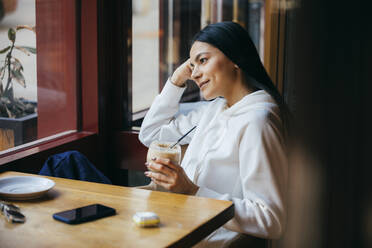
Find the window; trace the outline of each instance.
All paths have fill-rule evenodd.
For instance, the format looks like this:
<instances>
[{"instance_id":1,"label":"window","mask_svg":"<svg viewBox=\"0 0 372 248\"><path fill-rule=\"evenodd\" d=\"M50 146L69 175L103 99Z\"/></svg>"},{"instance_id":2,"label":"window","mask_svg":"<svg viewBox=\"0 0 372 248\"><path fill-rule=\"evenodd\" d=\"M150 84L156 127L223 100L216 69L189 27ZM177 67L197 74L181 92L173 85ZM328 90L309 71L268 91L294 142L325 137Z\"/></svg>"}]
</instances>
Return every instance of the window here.
<instances>
[{"instance_id":1,"label":"window","mask_svg":"<svg viewBox=\"0 0 372 248\"><path fill-rule=\"evenodd\" d=\"M132 71L130 80L132 87L132 108L133 120L143 117L150 106L154 98L160 91L169 77L173 72L175 68L188 58L189 52L190 42L195 33L208 24L216 22L228 20L238 22L248 30L262 58L264 57L265 0L250 1L232 0L172 0L132 0L132 35L129 60L132 66ZM201 100L201 98L198 87L191 83L181 100L184 102Z\"/></svg>"},{"instance_id":2,"label":"window","mask_svg":"<svg viewBox=\"0 0 372 248\"><path fill-rule=\"evenodd\" d=\"M0 150L4 150L36 139L37 133L36 121L37 117L36 111L37 107L37 88L36 65L36 55L29 51L36 47L36 34L32 30L24 29L17 30L17 26L22 25L26 25L30 28L34 27L36 22L35 13L35 2L23 0L10 0L1 2L0 10L4 10L0 22L0 50L3 50L0 54L0 93L1 97L0 106L1 110L0 119ZM10 29L14 34L14 46L8 34Z\"/></svg>"},{"instance_id":3,"label":"window","mask_svg":"<svg viewBox=\"0 0 372 248\"><path fill-rule=\"evenodd\" d=\"M36 105L36 113L32 115L31 121L25 117L19 118L1 118L0 125L1 150L9 148L55 135L61 135L74 132L79 129L78 113L80 108L77 96L79 92L80 85L78 46L78 38L77 33L79 22L77 18L78 1L74 0L59 1L41 0L32 1L28 0L9 0L14 3L14 11L5 15L0 24L0 45L4 46L9 43L8 34L8 28L16 29L16 25L26 25L37 28L35 33L25 29L17 30L15 45L36 48L37 53L34 55L24 49L14 49L13 55L23 66L21 72L24 76L26 88L22 86L13 80L15 98L23 98ZM3 53L1 59L3 60L7 53ZM11 123L1 124L9 119ZM5 125L4 129L1 125Z\"/></svg>"},{"instance_id":4,"label":"window","mask_svg":"<svg viewBox=\"0 0 372 248\"><path fill-rule=\"evenodd\" d=\"M153 99L158 94L159 76L159 39L160 35L159 30L159 0L153 0L149 1L143 0L137 0L133 2L132 39L132 56L133 60L132 62L133 100L133 112L138 112L147 108L150 106Z\"/></svg>"},{"instance_id":5,"label":"window","mask_svg":"<svg viewBox=\"0 0 372 248\"><path fill-rule=\"evenodd\" d=\"M132 63L132 79L133 97L133 107L132 111L134 114L133 119L142 118L147 110L150 106L154 98L159 92L168 78L176 67L188 57L188 48L189 42L194 34L200 29L200 12L201 8L200 1L179 1L159 0L155 1L143 0L132 1L133 8L132 31L132 56L129 58ZM185 94L184 101L195 100L199 100L199 94L196 86L192 86ZM196 94L190 96L191 92Z\"/></svg>"},{"instance_id":6,"label":"window","mask_svg":"<svg viewBox=\"0 0 372 248\"><path fill-rule=\"evenodd\" d=\"M36 26L36 35L33 33L34 43L19 43L25 46L36 46L37 52L33 59L34 81L30 80L26 73L26 64L23 64L25 72L26 84L31 82L31 87L27 86L23 91L32 92L32 100L37 102L37 121L21 131L27 134L31 133L31 140L24 140L20 143L15 143L16 147L7 149L0 152L0 164L35 154L41 153L45 149L53 149L63 144L66 150L72 141L76 146L79 140L98 132L98 120L97 39L97 0L66 0L62 1L56 0L14 0L17 4L12 16L5 16L1 25L12 19L5 19L12 17L13 24L24 24L22 20L27 24ZM17 39L22 39L21 33L28 30L20 30ZM87 147L93 147L97 143L90 143ZM21 18L15 14L21 12ZM8 40L7 36L1 38L1 43L4 38ZM27 63L28 69L33 69ZM25 17L30 14L33 18ZM15 128L9 125L9 129Z\"/></svg>"}]
</instances>

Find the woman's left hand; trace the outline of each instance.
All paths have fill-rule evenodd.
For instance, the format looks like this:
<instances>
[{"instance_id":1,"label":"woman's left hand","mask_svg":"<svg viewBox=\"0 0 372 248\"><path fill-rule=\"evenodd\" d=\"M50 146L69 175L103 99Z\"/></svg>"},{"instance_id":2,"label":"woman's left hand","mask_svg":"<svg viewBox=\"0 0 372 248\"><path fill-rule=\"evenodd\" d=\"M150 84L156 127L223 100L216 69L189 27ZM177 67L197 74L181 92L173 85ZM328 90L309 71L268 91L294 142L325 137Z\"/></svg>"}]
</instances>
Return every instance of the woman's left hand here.
<instances>
[{"instance_id":1,"label":"woman's left hand","mask_svg":"<svg viewBox=\"0 0 372 248\"><path fill-rule=\"evenodd\" d=\"M146 164L150 171L146 171L145 174L146 176L151 178L153 182L172 192L186 194L191 195L195 195L199 188L199 187L192 182L188 177L181 166L173 164L169 159L155 158L151 162Z\"/></svg>"}]
</instances>

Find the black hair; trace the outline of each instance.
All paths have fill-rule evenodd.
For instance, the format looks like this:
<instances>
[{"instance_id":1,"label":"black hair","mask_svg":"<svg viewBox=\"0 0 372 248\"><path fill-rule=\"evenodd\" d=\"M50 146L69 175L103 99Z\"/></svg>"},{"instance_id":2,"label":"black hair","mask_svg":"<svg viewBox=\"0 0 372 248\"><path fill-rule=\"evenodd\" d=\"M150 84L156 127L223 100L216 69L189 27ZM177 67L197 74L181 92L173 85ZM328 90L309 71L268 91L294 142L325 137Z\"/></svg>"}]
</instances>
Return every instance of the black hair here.
<instances>
[{"instance_id":1,"label":"black hair","mask_svg":"<svg viewBox=\"0 0 372 248\"><path fill-rule=\"evenodd\" d=\"M191 42L199 41L207 43L216 47L222 52L244 72L245 79L244 82L247 88L257 90L259 89L264 90L271 95L278 105L285 129L285 132L288 132L290 115L288 108L283 99L283 98L273 83L266 71L260 59L260 57L255 46L248 33L242 26L237 23L229 21L210 24L197 33Z\"/></svg>"}]
</instances>

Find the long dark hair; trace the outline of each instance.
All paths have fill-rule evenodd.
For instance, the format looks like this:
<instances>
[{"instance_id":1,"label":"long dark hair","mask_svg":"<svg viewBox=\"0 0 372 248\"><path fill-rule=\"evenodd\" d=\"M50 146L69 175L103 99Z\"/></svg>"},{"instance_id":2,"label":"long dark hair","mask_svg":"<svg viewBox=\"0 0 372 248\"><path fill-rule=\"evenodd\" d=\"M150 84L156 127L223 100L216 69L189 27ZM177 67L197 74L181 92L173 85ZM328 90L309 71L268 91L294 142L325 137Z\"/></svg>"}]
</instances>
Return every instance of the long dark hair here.
<instances>
[{"instance_id":1,"label":"long dark hair","mask_svg":"<svg viewBox=\"0 0 372 248\"><path fill-rule=\"evenodd\" d=\"M271 79L267 73L261 61L255 46L248 33L242 26L234 22L228 21L210 24L196 34L191 42L200 41L213 45L221 51L244 72L246 86L248 89L265 90L276 102L279 108L286 134L287 136L289 131L290 113L287 106L284 101L282 96L274 85Z\"/></svg>"}]
</instances>

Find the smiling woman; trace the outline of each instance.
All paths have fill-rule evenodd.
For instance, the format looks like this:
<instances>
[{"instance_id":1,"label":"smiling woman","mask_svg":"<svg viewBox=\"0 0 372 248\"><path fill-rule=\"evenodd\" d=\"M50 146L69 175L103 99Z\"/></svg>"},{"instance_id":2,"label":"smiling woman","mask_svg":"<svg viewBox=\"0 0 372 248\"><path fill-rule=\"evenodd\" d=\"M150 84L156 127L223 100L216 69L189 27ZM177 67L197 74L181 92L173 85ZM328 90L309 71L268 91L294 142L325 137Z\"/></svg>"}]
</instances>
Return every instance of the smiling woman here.
<instances>
[{"instance_id":1,"label":"smiling woman","mask_svg":"<svg viewBox=\"0 0 372 248\"><path fill-rule=\"evenodd\" d=\"M229 59L217 48L205 42L195 41L190 51L190 59L188 60L176 70L171 79L172 83L178 86L183 86L186 80L191 79L197 84L206 100L211 100L219 96L223 96L227 100L227 104L231 106L243 96L247 94L249 90L245 87L243 81L245 79L238 66Z\"/></svg>"},{"instance_id":2,"label":"smiling woman","mask_svg":"<svg viewBox=\"0 0 372 248\"><path fill-rule=\"evenodd\" d=\"M219 96L223 96L227 101L228 106L231 106L239 100L245 95L249 93L243 82L244 78L239 67L224 55L220 50L213 46L208 44L209 43L195 41L190 51L190 56L192 63L190 65L192 69L191 79L197 83L201 90L203 95L206 100L211 100Z\"/></svg>"},{"instance_id":3,"label":"smiling woman","mask_svg":"<svg viewBox=\"0 0 372 248\"><path fill-rule=\"evenodd\" d=\"M175 164L167 159L157 157L147 164L149 171L144 174L153 180L149 186L156 184L162 188L172 192L233 201L235 206L235 215L234 219L198 244L198 247L240 247L254 236L262 238L279 238L284 231L286 219L287 172L286 141L286 106L265 70L255 47L246 30L235 22L222 22L208 25L195 36L190 52L190 58L179 67L175 71L153 103L143 122L139 136L143 144L147 146L154 140L174 142L191 128L197 126L195 130L182 140L180 144L189 144L181 164ZM210 102L184 115L177 115L180 99L187 86L186 80L192 80L200 87L202 94Z\"/></svg>"}]
</instances>

